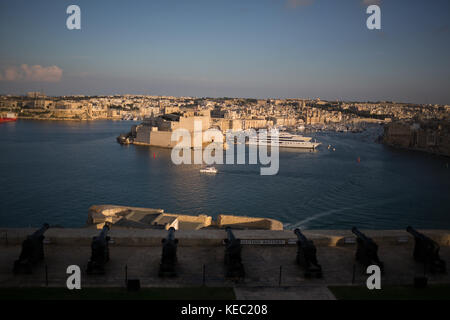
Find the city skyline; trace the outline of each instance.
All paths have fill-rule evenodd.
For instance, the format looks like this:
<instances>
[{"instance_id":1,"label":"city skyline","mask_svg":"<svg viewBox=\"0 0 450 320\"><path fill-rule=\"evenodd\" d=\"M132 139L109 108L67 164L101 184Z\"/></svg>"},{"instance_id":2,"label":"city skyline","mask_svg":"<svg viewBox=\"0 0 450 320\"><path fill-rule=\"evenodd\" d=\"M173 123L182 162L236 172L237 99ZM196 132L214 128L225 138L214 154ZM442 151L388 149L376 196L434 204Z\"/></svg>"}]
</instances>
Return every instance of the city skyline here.
<instances>
[{"instance_id":1,"label":"city skyline","mask_svg":"<svg viewBox=\"0 0 450 320\"><path fill-rule=\"evenodd\" d=\"M450 4L446 1L425 2L421 1L348 1L341 3L323 0L310 1L290 0L284 1L215 2L198 1L191 3L154 1L150 3L135 1L131 5L115 2L101 3L77 2L81 9L81 30L68 30L65 25L68 2L47 1L38 3L18 2L0 4L0 17L2 45L0 49L0 94L24 94L29 91L41 91L54 96L82 94L89 95L135 94L210 97L289 98L319 98L327 100L368 101L393 101L417 103L450 104L450 92L449 26ZM380 31L367 29L365 8L372 3L380 4L382 12L382 27Z\"/></svg>"}]
</instances>

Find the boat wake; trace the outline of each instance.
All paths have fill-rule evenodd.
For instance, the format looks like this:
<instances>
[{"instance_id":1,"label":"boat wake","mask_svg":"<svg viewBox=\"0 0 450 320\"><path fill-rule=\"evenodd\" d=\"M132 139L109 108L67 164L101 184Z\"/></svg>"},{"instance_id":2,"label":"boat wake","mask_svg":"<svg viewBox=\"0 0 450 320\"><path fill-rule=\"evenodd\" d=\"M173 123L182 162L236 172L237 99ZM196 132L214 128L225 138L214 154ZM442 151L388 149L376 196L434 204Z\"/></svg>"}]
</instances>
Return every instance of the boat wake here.
<instances>
[{"instance_id":1,"label":"boat wake","mask_svg":"<svg viewBox=\"0 0 450 320\"><path fill-rule=\"evenodd\" d=\"M375 201L371 201L373 202L369 202L362 204L356 205L348 207L345 207L337 209L333 209L329 210L319 213L307 218L295 223L291 224L290 223L284 224L285 229L306 228L309 222L310 222L326 216L345 211L360 208L369 207L374 204L375 204ZM376 201L377 206L378 205L383 204L383 205L395 202L400 200L397 198L393 198L388 200L382 201Z\"/></svg>"}]
</instances>

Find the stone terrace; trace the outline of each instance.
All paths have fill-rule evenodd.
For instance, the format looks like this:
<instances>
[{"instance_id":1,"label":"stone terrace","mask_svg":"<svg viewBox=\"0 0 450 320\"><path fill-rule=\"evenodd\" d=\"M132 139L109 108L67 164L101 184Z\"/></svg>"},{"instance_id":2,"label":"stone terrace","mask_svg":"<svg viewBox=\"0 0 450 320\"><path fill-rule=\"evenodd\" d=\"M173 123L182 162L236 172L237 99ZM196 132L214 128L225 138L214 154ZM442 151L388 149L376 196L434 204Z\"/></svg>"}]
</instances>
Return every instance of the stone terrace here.
<instances>
[{"instance_id":1,"label":"stone terrace","mask_svg":"<svg viewBox=\"0 0 450 320\"><path fill-rule=\"evenodd\" d=\"M45 261L36 266L32 275L13 275L12 270L13 262L18 258L21 249L20 245L26 235L31 233L36 229L0 229L0 287L42 286L46 285L45 274L45 264L48 268L48 286L64 286L67 278L66 267L73 264L79 265L83 269L82 286L97 287L101 286L122 287L125 283L125 265L128 269L128 278L139 278L143 287L180 286L194 286L203 284L203 264L205 268L205 284L209 286L233 286L237 288L268 287L323 287L331 285L365 284L366 276L354 260L356 245L350 240L355 238L350 231L305 231L304 234L316 243L319 263L323 266L324 279L305 279L301 268L295 264L296 246L295 242L296 238L292 231L235 230L236 237L247 240L285 240L285 245L244 245L242 252L243 261L247 275L244 281L237 283L224 279L224 249L222 241L227 234L222 230L177 231L175 235L179 239L178 254L178 277L170 279L158 278L158 270L161 253L161 239L167 235L166 230L119 229L111 230L110 259L105 276L89 276L84 273L90 254L90 243L93 235L98 234L99 230L88 228L80 229L49 229L46 234L45 247ZM382 278L382 284L412 284L414 276L423 275L423 266L414 262L412 255L414 240L406 231L362 231L372 238L379 244L379 256L385 265L385 273ZM427 230L422 232L431 237L441 245L441 258L450 263L450 231ZM429 275L429 283L450 283L450 274Z\"/></svg>"}]
</instances>

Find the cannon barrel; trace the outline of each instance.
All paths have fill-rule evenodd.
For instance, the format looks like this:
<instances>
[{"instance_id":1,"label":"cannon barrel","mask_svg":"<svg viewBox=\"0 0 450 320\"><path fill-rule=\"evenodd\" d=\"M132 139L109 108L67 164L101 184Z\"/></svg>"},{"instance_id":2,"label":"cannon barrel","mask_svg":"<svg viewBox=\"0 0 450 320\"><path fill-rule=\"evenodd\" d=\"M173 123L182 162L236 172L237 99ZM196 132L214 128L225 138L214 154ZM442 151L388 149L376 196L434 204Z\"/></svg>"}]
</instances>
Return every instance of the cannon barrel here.
<instances>
[{"instance_id":1,"label":"cannon barrel","mask_svg":"<svg viewBox=\"0 0 450 320\"><path fill-rule=\"evenodd\" d=\"M298 240L302 242L306 242L307 240L307 239L302 233L300 230L301 229L296 228L294 231L294 232L297 236Z\"/></svg>"},{"instance_id":2,"label":"cannon barrel","mask_svg":"<svg viewBox=\"0 0 450 320\"><path fill-rule=\"evenodd\" d=\"M437 247L439 247L439 245L433 240L427 236L414 229L413 227L409 226L406 229L406 231L412 235L413 235L417 242L418 238L419 239L426 242L431 243Z\"/></svg>"},{"instance_id":3,"label":"cannon barrel","mask_svg":"<svg viewBox=\"0 0 450 320\"><path fill-rule=\"evenodd\" d=\"M171 241L175 240L175 229L174 227L170 227L168 231L168 234L166 239L168 240L166 241Z\"/></svg>"},{"instance_id":4,"label":"cannon barrel","mask_svg":"<svg viewBox=\"0 0 450 320\"><path fill-rule=\"evenodd\" d=\"M179 240L175 239L175 233L176 229L174 227L170 227L168 231L168 233L167 237L162 239L162 243L165 244L177 244Z\"/></svg>"},{"instance_id":5,"label":"cannon barrel","mask_svg":"<svg viewBox=\"0 0 450 320\"><path fill-rule=\"evenodd\" d=\"M103 227L101 232L98 237L99 239L103 239L106 238L107 234L110 229L110 227L106 224L105 223L104 227Z\"/></svg>"},{"instance_id":6,"label":"cannon barrel","mask_svg":"<svg viewBox=\"0 0 450 320\"><path fill-rule=\"evenodd\" d=\"M175 239L175 233L176 229L174 227L170 227L168 231L167 237L162 239L163 249L168 246L172 246L175 245L175 247L178 243L178 241L179 240Z\"/></svg>"},{"instance_id":7,"label":"cannon barrel","mask_svg":"<svg viewBox=\"0 0 450 320\"><path fill-rule=\"evenodd\" d=\"M406 229L406 231L412 235L416 238L423 238L421 239L425 238L425 236L413 228L414 227L408 226Z\"/></svg>"},{"instance_id":8,"label":"cannon barrel","mask_svg":"<svg viewBox=\"0 0 450 320\"><path fill-rule=\"evenodd\" d=\"M231 228L230 227L226 227L227 237L229 242L232 242L236 240L236 239L233 233Z\"/></svg>"},{"instance_id":9,"label":"cannon barrel","mask_svg":"<svg viewBox=\"0 0 450 320\"><path fill-rule=\"evenodd\" d=\"M49 228L50 227L49 224L45 223L44 223L42 227L34 232L31 236L31 237L36 238L37 238L44 235L44 234Z\"/></svg>"},{"instance_id":10,"label":"cannon barrel","mask_svg":"<svg viewBox=\"0 0 450 320\"><path fill-rule=\"evenodd\" d=\"M370 239L364 234L355 227L352 228L352 233L353 233L359 238L364 241L369 241Z\"/></svg>"}]
</instances>

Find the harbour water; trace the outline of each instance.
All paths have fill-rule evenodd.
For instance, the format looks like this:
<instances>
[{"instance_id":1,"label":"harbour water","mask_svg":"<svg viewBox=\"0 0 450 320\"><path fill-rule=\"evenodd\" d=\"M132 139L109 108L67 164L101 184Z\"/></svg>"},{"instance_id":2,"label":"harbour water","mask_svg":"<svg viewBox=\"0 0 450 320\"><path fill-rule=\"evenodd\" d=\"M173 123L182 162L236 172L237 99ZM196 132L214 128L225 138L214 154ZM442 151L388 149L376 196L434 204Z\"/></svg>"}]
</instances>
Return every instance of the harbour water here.
<instances>
[{"instance_id":1,"label":"harbour water","mask_svg":"<svg viewBox=\"0 0 450 320\"><path fill-rule=\"evenodd\" d=\"M89 207L94 204L109 204L161 208L167 212L210 215L227 214L274 218L283 222L286 228L300 227L306 229L347 229L353 226L374 229L402 229L409 225L419 228L450 228L450 159L419 153L392 149L374 142L381 127L375 127L362 133L316 133L311 135L322 143L317 152L303 152L291 149L280 150L280 168L277 176L259 176L260 165L217 165L218 175L207 175L199 173L200 165L174 165L170 159L171 150L144 146L122 146L115 142L119 133L129 131L132 121L40 121L20 120L14 123L0 124L0 227L15 227L38 226L45 222L66 227L84 227ZM328 149L330 143L336 150Z\"/></svg>"}]
</instances>

